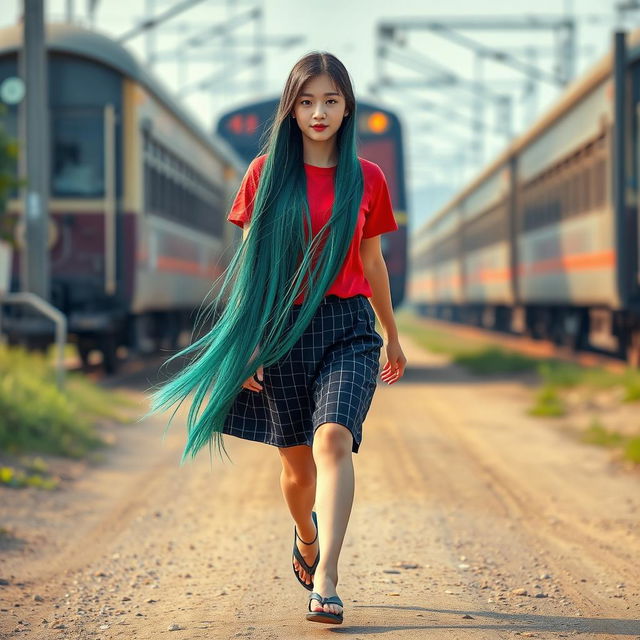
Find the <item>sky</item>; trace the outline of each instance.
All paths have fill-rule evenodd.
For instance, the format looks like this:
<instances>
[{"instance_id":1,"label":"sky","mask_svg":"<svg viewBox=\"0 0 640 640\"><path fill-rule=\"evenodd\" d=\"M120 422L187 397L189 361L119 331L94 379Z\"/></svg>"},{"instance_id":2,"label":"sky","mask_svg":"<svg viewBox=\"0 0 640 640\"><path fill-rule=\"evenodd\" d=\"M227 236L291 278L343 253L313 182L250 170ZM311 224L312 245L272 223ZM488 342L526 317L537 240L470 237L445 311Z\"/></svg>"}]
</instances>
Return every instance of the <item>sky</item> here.
<instances>
[{"instance_id":1,"label":"sky","mask_svg":"<svg viewBox=\"0 0 640 640\"><path fill-rule=\"evenodd\" d=\"M628 12L623 21L616 8L620 0L452 0L445 2L430 0L325 0L321 3L302 3L289 0L204 0L156 29L152 42L145 34L129 39L126 46L144 62L149 48L168 56L153 65L153 70L208 130L218 115L240 104L266 95L279 95L289 72L296 60L311 50L327 50L339 57L349 71L357 98L374 98L399 113L405 134L410 230L417 228L500 152L509 139L503 127L507 119L493 101L482 106L473 91L440 87L384 88L375 95L371 91L381 72L397 80L424 80L424 62L417 69L376 56L377 26L386 21L408 18L447 19L501 17L576 17L576 77L581 75L610 49L613 27L622 26L629 30L640 25L640 11ZM537 83L537 100L525 92L526 75L521 72L483 57L482 69L485 91L510 96L513 104L511 135L523 132L558 99L563 89L550 81ZM556 64L557 41L551 31L466 29L455 31L478 48L502 50L524 63L535 53L535 66L550 77ZM479 58L468 48L430 31L415 29L405 33L405 48L439 68L471 82L478 75ZM94 27L114 37L128 32L154 7L155 16L179 4L182 0L99 0ZM207 36L204 46L185 48L186 38L244 16L253 8L261 8L263 20L249 20L234 30L231 38ZM75 21L88 27L87 0L45 0L48 20L63 21L70 6ZM0 27L14 23L24 0L1 0ZM485 123L483 154L472 153L478 119ZM213 74L222 74L214 89L198 90L197 83ZM264 67L251 62L259 37L263 39ZM181 61L177 50L191 52L189 62Z\"/></svg>"}]
</instances>

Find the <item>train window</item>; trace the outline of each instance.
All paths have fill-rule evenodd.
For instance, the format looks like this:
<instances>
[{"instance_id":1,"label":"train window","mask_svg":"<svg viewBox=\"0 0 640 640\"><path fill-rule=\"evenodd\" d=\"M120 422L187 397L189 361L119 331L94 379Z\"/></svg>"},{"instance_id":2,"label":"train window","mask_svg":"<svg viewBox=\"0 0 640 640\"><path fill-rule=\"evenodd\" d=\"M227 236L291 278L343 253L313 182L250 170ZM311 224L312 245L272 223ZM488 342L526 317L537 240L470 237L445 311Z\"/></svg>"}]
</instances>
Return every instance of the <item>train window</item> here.
<instances>
[{"instance_id":1,"label":"train window","mask_svg":"<svg viewBox=\"0 0 640 640\"><path fill-rule=\"evenodd\" d=\"M104 171L103 114L101 109L81 110L54 109L52 119L52 163L51 186L52 195L60 197L100 197L104 195Z\"/></svg>"},{"instance_id":2,"label":"train window","mask_svg":"<svg viewBox=\"0 0 640 640\"><path fill-rule=\"evenodd\" d=\"M221 233L221 219L211 213L222 206L223 194L217 186L209 182L205 177L167 147L149 137L148 145L149 153L145 153L145 174L147 175L145 189L145 199L147 211L171 220L179 221L186 226L216 234Z\"/></svg>"},{"instance_id":3,"label":"train window","mask_svg":"<svg viewBox=\"0 0 640 640\"><path fill-rule=\"evenodd\" d=\"M0 110L0 129L12 140L16 140L18 136L17 129L17 110L14 106L10 107L5 106L5 110ZM18 158L11 159L7 158L7 168L15 178L18 173ZM18 189L14 187L7 193L8 197L13 198L18 197Z\"/></svg>"},{"instance_id":4,"label":"train window","mask_svg":"<svg viewBox=\"0 0 640 640\"><path fill-rule=\"evenodd\" d=\"M605 163L604 159L598 159L593 168L593 182L595 187L594 194L594 205L598 207L602 206L604 202L605 192Z\"/></svg>"},{"instance_id":5,"label":"train window","mask_svg":"<svg viewBox=\"0 0 640 640\"><path fill-rule=\"evenodd\" d=\"M562 180L559 187L561 207L562 211L562 217L565 218L569 217L570 213L569 190L568 182L566 176L563 176Z\"/></svg>"},{"instance_id":6,"label":"train window","mask_svg":"<svg viewBox=\"0 0 640 640\"><path fill-rule=\"evenodd\" d=\"M545 189L545 192L543 204L543 217L540 224L544 225L548 224L552 222L552 203L551 196L547 189Z\"/></svg>"},{"instance_id":7,"label":"train window","mask_svg":"<svg viewBox=\"0 0 640 640\"><path fill-rule=\"evenodd\" d=\"M562 213L559 201L557 195L557 189L554 189L551 194L551 198L553 217L554 223L558 223L561 219Z\"/></svg>"},{"instance_id":8,"label":"train window","mask_svg":"<svg viewBox=\"0 0 640 640\"><path fill-rule=\"evenodd\" d=\"M591 160L590 165L586 167L585 172L585 186L587 193L588 202L588 206L589 210L593 210L595 206L595 185L593 184L592 175L593 160Z\"/></svg>"},{"instance_id":9,"label":"train window","mask_svg":"<svg viewBox=\"0 0 640 640\"><path fill-rule=\"evenodd\" d=\"M157 171L157 189L156 204L155 209L158 214L164 214L165 190L165 176L161 171Z\"/></svg>"},{"instance_id":10,"label":"train window","mask_svg":"<svg viewBox=\"0 0 640 640\"><path fill-rule=\"evenodd\" d=\"M575 209L575 213L578 214L582 212L583 208L582 200L583 202L581 187L580 173L576 172L573 178L574 187Z\"/></svg>"},{"instance_id":11,"label":"train window","mask_svg":"<svg viewBox=\"0 0 640 640\"><path fill-rule=\"evenodd\" d=\"M157 211L158 205L158 197L159 185L158 174L157 170L152 166L150 170L151 174L151 186L152 190L150 196L150 207L152 211Z\"/></svg>"},{"instance_id":12,"label":"train window","mask_svg":"<svg viewBox=\"0 0 640 640\"><path fill-rule=\"evenodd\" d=\"M153 193L151 185L152 171L149 165L145 163L144 168L144 187L143 191L144 203L144 210L148 211L151 205L150 198L152 193Z\"/></svg>"},{"instance_id":13,"label":"train window","mask_svg":"<svg viewBox=\"0 0 640 640\"><path fill-rule=\"evenodd\" d=\"M175 182L171 174L168 174L166 179L167 183L167 188L166 207L167 213L169 217L176 218L180 216L176 210L175 195Z\"/></svg>"},{"instance_id":14,"label":"train window","mask_svg":"<svg viewBox=\"0 0 640 640\"><path fill-rule=\"evenodd\" d=\"M573 190L572 186L571 175L568 173L564 175L563 185L564 184L565 211L565 217L569 217L573 215Z\"/></svg>"},{"instance_id":15,"label":"train window","mask_svg":"<svg viewBox=\"0 0 640 640\"><path fill-rule=\"evenodd\" d=\"M581 168L578 178L579 190L581 201L581 211L583 212L588 211L589 207L589 195L588 186L586 178L586 168Z\"/></svg>"},{"instance_id":16,"label":"train window","mask_svg":"<svg viewBox=\"0 0 640 640\"><path fill-rule=\"evenodd\" d=\"M561 219L562 213L559 200L559 193L557 181L555 178L549 186L549 195L551 204L552 214L552 219L557 222Z\"/></svg>"},{"instance_id":17,"label":"train window","mask_svg":"<svg viewBox=\"0 0 640 640\"><path fill-rule=\"evenodd\" d=\"M16 140L18 137L18 109L17 105L9 105L5 104L0 107L0 127L10 139ZM0 61L0 84L8 78L18 76L17 61L15 56L10 57L3 57ZM17 158L12 160L7 160L8 166L6 167L14 177L18 174L18 163ZM17 189L12 189L8 196L12 198L18 197L18 193Z\"/></svg>"}]
</instances>

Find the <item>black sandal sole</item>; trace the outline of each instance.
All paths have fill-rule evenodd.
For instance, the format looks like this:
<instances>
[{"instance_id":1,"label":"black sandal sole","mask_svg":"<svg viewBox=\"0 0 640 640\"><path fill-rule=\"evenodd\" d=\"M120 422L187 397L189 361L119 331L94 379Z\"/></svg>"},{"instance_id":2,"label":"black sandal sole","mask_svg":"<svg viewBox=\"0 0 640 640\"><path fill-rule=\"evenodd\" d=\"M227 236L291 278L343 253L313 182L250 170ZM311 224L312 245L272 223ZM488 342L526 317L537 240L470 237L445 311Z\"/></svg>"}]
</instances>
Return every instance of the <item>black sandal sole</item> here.
<instances>
[{"instance_id":1,"label":"black sandal sole","mask_svg":"<svg viewBox=\"0 0 640 640\"><path fill-rule=\"evenodd\" d=\"M305 614L308 621L330 624L341 624L343 621L343 617L336 614L332 614L328 612L323 613L319 612Z\"/></svg>"},{"instance_id":2,"label":"black sandal sole","mask_svg":"<svg viewBox=\"0 0 640 640\"><path fill-rule=\"evenodd\" d=\"M314 622L329 624L341 624L343 621L343 611L338 614L336 614L324 611L310 611L311 600L316 600L323 604L336 604L344 608L344 606L341 600L338 596L322 597L319 593L315 592L309 595L308 608L310 612L306 614L306 620Z\"/></svg>"}]
</instances>

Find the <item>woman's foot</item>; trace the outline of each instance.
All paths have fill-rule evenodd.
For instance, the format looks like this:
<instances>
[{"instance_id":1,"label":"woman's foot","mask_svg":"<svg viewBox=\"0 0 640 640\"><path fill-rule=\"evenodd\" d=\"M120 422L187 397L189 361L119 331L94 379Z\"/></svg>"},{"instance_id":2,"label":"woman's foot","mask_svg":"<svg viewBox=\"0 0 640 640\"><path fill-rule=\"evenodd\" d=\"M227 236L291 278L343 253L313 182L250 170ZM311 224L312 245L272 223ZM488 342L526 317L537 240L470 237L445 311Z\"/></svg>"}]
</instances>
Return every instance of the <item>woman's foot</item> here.
<instances>
[{"instance_id":1,"label":"woman's foot","mask_svg":"<svg viewBox=\"0 0 640 640\"><path fill-rule=\"evenodd\" d=\"M303 536L301 529L297 529L296 545L305 561L312 568L319 552L319 544L316 527L312 518L310 518L310 523ZM307 584L313 583L313 575L310 576L302 567L293 555L293 564L301 579ZM310 545L303 541L313 541Z\"/></svg>"},{"instance_id":2,"label":"woman's foot","mask_svg":"<svg viewBox=\"0 0 640 640\"><path fill-rule=\"evenodd\" d=\"M326 598L332 596L338 595L336 591L338 580L337 574L335 579L331 576L324 574L319 570L316 570L314 581L314 587L313 591L321 595ZM311 611L324 611L336 614L342 613L343 609L340 605L330 603L322 605L315 598L311 600Z\"/></svg>"}]
</instances>

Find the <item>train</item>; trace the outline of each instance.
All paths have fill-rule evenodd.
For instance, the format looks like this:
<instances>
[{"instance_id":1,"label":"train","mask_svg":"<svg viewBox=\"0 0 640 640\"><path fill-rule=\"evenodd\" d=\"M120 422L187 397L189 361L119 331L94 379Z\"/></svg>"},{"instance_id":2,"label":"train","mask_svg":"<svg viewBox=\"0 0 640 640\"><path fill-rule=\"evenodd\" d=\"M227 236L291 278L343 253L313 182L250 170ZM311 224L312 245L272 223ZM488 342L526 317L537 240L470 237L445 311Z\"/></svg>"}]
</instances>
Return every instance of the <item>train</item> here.
<instances>
[{"instance_id":1,"label":"train","mask_svg":"<svg viewBox=\"0 0 640 640\"><path fill-rule=\"evenodd\" d=\"M72 24L47 24L46 30L51 128L50 196L49 200L51 303L67 316L69 335L86 367L92 350L100 350L105 371L116 371L122 346L135 352L152 352L159 348L176 349L181 331L193 328L194 311L210 292L214 282L227 266L236 236L225 218L247 165L224 140L199 125L176 101L158 79L149 74L123 46L107 36ZM7 307L2 316L2 328L10 342L43 348L54 339L49 321L21 308ZM9 291L19 290L23 202L19 193L13 193L1 222L15 239ZM0 82L18 75L18 52L22 45L22 24L0 29ZM19 107L9 106L0 117L10 136L19 137Z\"/></svg>"},{"instance_id":2,"label":"train","mask_svg":"<svg viewBox=\"0 0 640 640\"><path fill-rule=\"evenodd\" d=\"M557 101L523 133L516 138L476 177L411 235L406 303L422 316L549 340L568 350L592 350L624 359L634 368L640 364L640 276L638 258L638 209L640 129L640 30L631 33L615 32L610 51L564 91Z\"/></svg>"},{"instance_id":3,"label":"train","mask_svg":"<svg viewBox=\"0 0 640 640\"><path fill-rule=\"evenodd\" d=\"M398 114L380 104L357 98L357 146L359 155L379 165L386 177L398 230L381 236L381 248L388 269L392 306L397 307L404 302L407 276L407 213L406 180L403 139L403 128ZM242 104L222 114L215 125L214 133L229 144L247 164L259 154L265 131L274 117L280 98L272 97Z\"/></svg>"}]
</instances>

